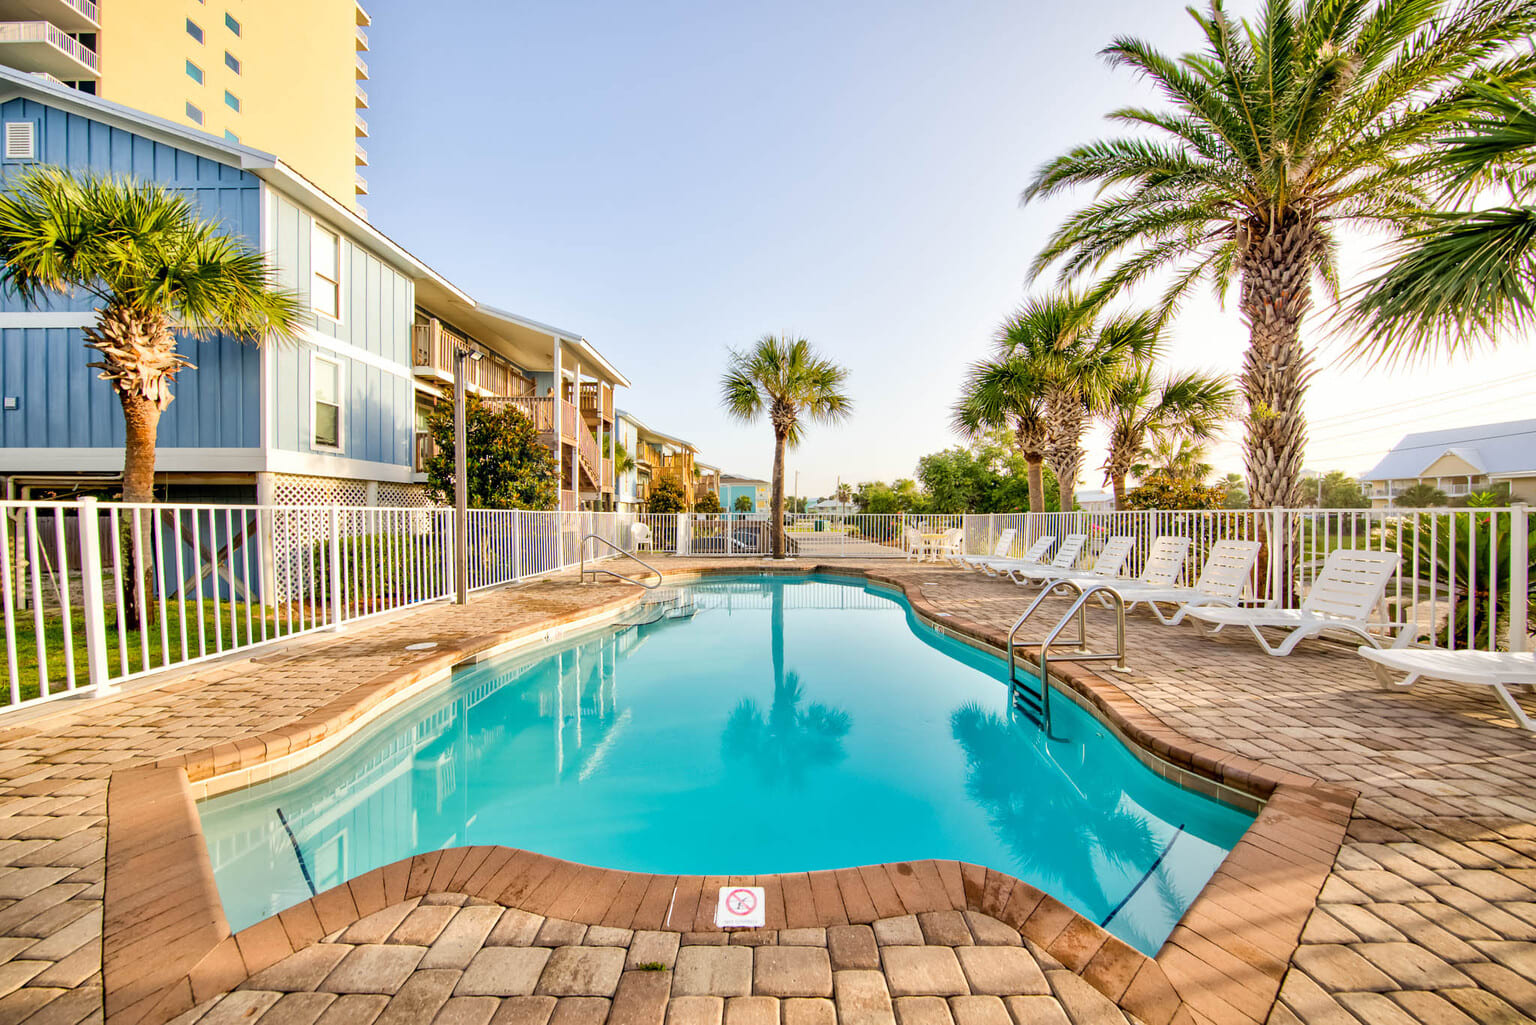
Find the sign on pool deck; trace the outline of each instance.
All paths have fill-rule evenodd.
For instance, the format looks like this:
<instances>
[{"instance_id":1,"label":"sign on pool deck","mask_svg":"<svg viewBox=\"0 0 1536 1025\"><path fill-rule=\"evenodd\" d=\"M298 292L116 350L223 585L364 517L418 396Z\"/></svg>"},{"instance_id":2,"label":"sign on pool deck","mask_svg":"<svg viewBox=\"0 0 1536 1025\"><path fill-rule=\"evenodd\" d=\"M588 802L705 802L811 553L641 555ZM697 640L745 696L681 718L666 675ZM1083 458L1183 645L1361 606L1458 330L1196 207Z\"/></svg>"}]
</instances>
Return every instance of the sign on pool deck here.
<instances>
[{"instance_id":1,"label":"sign on pool deck","mask_svg":"<svg viewBox=\"0 0 1536 1025\"><path fill-rule=\"evenodd\" d=\"M719 896L714 924L721 928L762 928L765 924L765 912L764 889L760 887L722 886L719 891Z\"/></svg>"}]
</instances>

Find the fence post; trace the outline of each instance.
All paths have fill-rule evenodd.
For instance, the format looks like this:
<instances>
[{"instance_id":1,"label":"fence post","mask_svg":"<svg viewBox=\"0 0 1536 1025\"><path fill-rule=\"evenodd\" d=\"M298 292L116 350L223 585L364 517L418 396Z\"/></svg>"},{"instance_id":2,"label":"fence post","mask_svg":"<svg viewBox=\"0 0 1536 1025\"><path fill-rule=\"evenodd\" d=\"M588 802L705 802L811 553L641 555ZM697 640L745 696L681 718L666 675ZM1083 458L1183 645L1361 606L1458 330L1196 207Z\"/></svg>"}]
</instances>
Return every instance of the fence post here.
<instances>
[{"instance_id":1,"label":"fence post","mask_svg":"<svg viewBox=\"0 0 1536 1025\"><path fill-rule=\"evenodd\" d=\"M523 527L522 514L521 510L511 510L511 539L510 543L512 564L512 579L516 581L521 579L521 562L520 558L521 538Z\"/></svg>"},{"instance_id":2,"label":"fence post","mask_svg":"<svg viewBox=\"0 0 1536 1025\"><path fill-rule=\"evenodd\" d=\"M98 696L108 696L116 690L108 682L110 674L107 656L106 618L102 579L102 567L97 499L85 496L78 503L78 524L81 566L82 605L86 646L88 681ZM141 629L148 629L147 618Z\"/></svg>"},{"instance_id":3,"label":"fence post","mask_svg":"<svg viewBox=\"0 0 1536 1025\"><path fill-rule=\"evenodd\" d=\"M1282 608L1287 607L1286 581L1282 580L1285 562L1284 555L1281 550L1281 523L1285 513L1280 508L1272 508L1269 513L1268 562L1269 588L1268 603L1271 607Z\"/></svg>"},{"instance_id":4,"label":"fence post","mask_svg":"<svg viewBox=\"0 0 1536 1025\"><path fill-rule=\"evenodd\" d=\"M328 569L330 580L331 623L334 631L342 631L343 591L341 551L340 510L333 504L330 509L330 552Z\"/></svg>"},{"instance_id":5,"label":"fence post","mask_svg":"<svg viewBox=\"0 0 1536 1025\"><path fill-rule=\"evenodd\" d=\"M1528 505L1522 501L1513 504L1511 511L1511 567L1509 651L1520 652L1525 650L1528 630L1527 611L1529 603L1529 528Z\"/></svg>"}]
</instances>

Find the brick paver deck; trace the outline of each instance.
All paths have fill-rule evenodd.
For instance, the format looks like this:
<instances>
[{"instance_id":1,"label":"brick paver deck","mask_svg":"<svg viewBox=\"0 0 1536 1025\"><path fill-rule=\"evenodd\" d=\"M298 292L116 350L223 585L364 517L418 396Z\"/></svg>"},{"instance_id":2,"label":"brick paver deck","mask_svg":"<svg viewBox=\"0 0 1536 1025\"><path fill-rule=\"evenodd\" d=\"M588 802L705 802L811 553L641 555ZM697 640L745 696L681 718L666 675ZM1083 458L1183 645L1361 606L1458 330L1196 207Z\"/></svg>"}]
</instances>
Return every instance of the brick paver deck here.
<instances>
[{"instance_id":1,"label":"brick paver deck","mask_svg":"<svg viewBox=\"0 0 1536 1025\"><path fill-rule=\"evenodd\" d=\"M1263 951L1242 942L1239 922L1227 943L1177 936L1167 952L1225 970L1236 994L1254 978L1283 979L1269 1022L1515 1022L1536 1019L1536 739L1516 731L1487 694L1444 685L1381 693L1351 650L1311 642L1286 661L1270 659L1244 638L1209 640L1132 616L1130 672L1103 674L1161 720L1191 740L1359 792L1348 834L1289 965L1269 964ZM322 718L360 684L440 664L496 632L573 616L597 603L623 599L620 586L582 588L562 579L478 596L468 609L436 606L198 671L179 681L102 703L82 703L0 731L0 1023L101 1021L107 777L114 771L209 752L206 773L259 758L291 743L292 724ZM542 1003L511 995L459 993L492 933L462 969L426 956L443 939L391 945L390 934L353 942L341 935L276 962L306 958L309 986L267 983L226 998L203 1021L370 1021L390 1006L391 1021L502 1021L630 1021L622 1006L654 1021L664 997L666 1019L827 1025L825 997L773 995L774 981L720 1005L678 988L680 971L644 973L625 958L613 980L618 996L547 992ZM879 967L834 969L833 1011L843 1023L885 1021L894 977L933 961L920 995L895 998L901 1023L1050 1021L1063 1006L1073 1021L1114 1021L1092 989L1037 948L1029 953L1051 981L1051 994L997 1008L963 971L969 993L956 993L953 974L935 967L958 932L935 944L926 930L917 953L878 957ZM994 636L1006 630L1026 597L1012 585L934 567L880 561L872 570L907 586L912 597ZM539 972L607 980L614 955L566 955ZM496 908L466 903L452 914L456 959ZM398 1010L371 990L344 991L347 978L374 979L375 970L396 973ZM765 979L804 964L753 956ZM1265 895L1254 893L1245 927L1265 928ZM406 642L438 639L437 652L407 653ZM504 975L491 956L481 976ZM549 946L580 950L587 940Z\"/></svg>"}]
</instances>

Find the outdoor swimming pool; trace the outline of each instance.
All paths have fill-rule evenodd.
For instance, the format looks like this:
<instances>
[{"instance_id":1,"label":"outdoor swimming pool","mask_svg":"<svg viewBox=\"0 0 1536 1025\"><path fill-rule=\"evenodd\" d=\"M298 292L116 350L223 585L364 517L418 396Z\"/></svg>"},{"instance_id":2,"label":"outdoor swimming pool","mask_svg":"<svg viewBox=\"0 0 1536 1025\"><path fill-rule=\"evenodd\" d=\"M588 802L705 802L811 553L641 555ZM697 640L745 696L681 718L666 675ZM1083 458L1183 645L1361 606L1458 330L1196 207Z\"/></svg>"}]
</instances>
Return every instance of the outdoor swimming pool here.
<instances>
[{"instance_id":1,"label":"outdoor swimming pool","mask_svg":"<svg viewBox=\"0 0 1536 1025\"><path fill-rule=\"evenodd\" d=\"M920 624L900 598L855 580L806 576L712 578L683 588L698 611L690 616L620 624L529 653L468 667L303 770L202 802L202 821L227 918L237 930L338 883L409 855L448 846L500 844L607 868L671 874L764 874L933 858L984 864L1036 885L1151 955L1252 820L1252 815L1173 785L1146 768L1095 719L1066 698L1053 701L1052 740L1027 720L1010 721L1003 663Z\"/></svg>"}]
</instances>

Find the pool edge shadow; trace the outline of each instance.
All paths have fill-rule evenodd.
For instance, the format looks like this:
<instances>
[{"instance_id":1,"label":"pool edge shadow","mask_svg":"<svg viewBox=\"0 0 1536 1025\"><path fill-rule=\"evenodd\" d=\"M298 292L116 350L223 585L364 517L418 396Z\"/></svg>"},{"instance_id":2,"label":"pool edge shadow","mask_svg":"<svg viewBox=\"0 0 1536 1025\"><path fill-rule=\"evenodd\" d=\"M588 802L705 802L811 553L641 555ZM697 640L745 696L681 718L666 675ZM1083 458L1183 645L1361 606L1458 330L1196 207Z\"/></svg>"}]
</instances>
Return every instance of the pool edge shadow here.
<instances>
[{"instance_id":1,"label":"pool edge shadow","mask_svg":"<svg viewBox=\"0 0 1536 1025\"><path fill-rule=\"evenodd\" d=\"M257 782L276 765L318 757L379 715L446 677L453 668L541 639L551 631L614 616L640 601L641 593L626 587L618 597L504 632L483 634L376 677L286 727L111 775L108 798L103 968L107 1025L161 1025L281 959L393 903L430 892L453 892L595 925L710 932L705 877L648 876L586 866L503 847L453 848L416 855L359 876L233 935L224 918L193 799L216 777ZM1114 729L1124 742L1190 774L1262 800L1257 817L1186 911L1155 957L1148 957L1035 887L1005 874L959 862L921 861L821 872L756 877L788 928L844 924L924 911L973 910L996 917L1146 1025L1264 1022L1345 834L1357 793L1197 742L1169 727L1113 683L1078 665L1063 665L1052 678ZM943 616L914 583L873 568L810 564L791 567L753 567L752 573L832 576L873 582L899 591L917 618L936 630L985 647L1000 648L1005 639L956 610ZM740 564L690 566L668 580L743 573ZM675 887L682 903L662 902L652 890Z\"/></svg>"}]
</instances>

